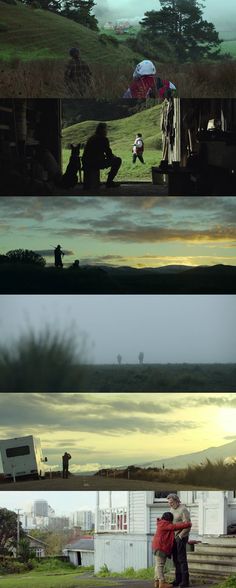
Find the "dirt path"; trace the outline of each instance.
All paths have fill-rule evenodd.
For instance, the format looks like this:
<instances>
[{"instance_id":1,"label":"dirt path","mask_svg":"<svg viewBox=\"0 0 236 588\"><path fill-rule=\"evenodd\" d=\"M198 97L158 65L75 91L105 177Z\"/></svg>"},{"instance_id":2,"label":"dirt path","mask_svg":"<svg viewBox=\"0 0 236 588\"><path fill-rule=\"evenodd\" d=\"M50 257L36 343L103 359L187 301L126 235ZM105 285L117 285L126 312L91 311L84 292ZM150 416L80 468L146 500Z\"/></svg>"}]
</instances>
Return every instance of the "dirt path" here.
<instances>
[{"instance_id":1,"label":"dirt path","mask_svg":"<svg viewBox=\"0 0 236 588\"><path fill-rule=\"evenodd\" d=\"M57 478L53 479L37 480L25 480L19 481L14 484L13 482L0 484L0 491L29 490L57 491L96 490L160 490L173 491L173 487L176 490L186 489L190 490L196 488L188 484L184 485L173 483L166 483L154 481L120 479L94 476L89 476L85 477L81 476L74 476L68 479ZM202 487L197 486L198 490L217 490L217 488Z\"/></svg>"}]
</instances>

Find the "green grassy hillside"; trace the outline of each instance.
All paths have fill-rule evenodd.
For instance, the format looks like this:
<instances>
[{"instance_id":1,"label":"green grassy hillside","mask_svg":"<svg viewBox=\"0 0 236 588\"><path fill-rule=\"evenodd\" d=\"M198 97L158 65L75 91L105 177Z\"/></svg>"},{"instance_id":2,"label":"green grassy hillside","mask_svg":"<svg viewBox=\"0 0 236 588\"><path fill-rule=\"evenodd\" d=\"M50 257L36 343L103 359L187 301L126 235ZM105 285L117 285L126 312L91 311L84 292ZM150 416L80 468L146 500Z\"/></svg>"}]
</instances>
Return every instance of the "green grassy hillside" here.
<instances>
[{"instance_id":1,"label":"green grassy hillside","mask_svg":"<svg viewBox=\"0 0 236 588\"><path fill-rule=\"evenodd\" d=\"M68 48L79 45L81 49L82 56L92 64L98 64L107 65L111 63L118 66L123 65L128 62L132 63L137 61L137 58L132 51L118 44L117 46L109 40L99 39L99 34L72 21L61 16L45 10L32 8L24 5L20 2L15 5L10 5L0 1L0 56L2 60L8 60L18 58L22 60L53 59L64 59L68 57Z\"/></svg>"},{"instance_id":2,"label":"green grassy hillside","mask_svg":"<svg viewBox=\"0 0 236 588\"><path fill-rule=\"evenodd\" d=\"M151 166L156 165L161 160L162 148L160 122L161 118L162 106L158 105L122 119L107 121L108 125L108 136L112 150L114 154L120 156L123 162L117 179L122 180L128 180L151 181ZM67 165L70 154L67 146L72 143L86 142L89 136L93 134L98 121L89 120L85 122L79 123L63 129L62 134L63 138L62 142L63 146L63 169ZM142 132L145 146L144 157L145 165L142 165L138 160L134 166L132 160L132 144L137 132ZM105 180L107 172L102 172L102 179Z\"/></svg>"},{"instance_id":3,"label":"green grassy hillside","mask_svg":"<svg viewBox=\"0 0 236 588\"><path fill-rule=\"evenodd\" d=\"M235 59L236 57L236 39L232 39L230 40L226 40L222 43L221 48L221 53L230 53Z\"/></svg>"}]
</instances>

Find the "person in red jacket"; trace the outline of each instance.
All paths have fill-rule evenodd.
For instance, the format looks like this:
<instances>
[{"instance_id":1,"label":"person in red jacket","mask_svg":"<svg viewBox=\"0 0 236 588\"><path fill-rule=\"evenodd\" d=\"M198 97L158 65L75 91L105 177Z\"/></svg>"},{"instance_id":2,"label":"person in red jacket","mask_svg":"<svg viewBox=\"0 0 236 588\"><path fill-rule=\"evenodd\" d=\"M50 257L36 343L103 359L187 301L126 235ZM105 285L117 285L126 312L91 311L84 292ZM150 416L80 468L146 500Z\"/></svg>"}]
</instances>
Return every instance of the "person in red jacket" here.
<instances>
[{"instance_id":1,"label":"person in red jacket","mask_svg":"<svg viewBox=\"0 0 236 588\"><path fill-rule=\"evenodd\" d=\"M168 557L170 558L172 553L174 543L175 535L175 530L180 530L191 527L191 522L185 522L173 524L173 514L169 512L165 512L161 519L157 519L157 527L156 532L153 538L152 544L152 548L156 556L155 577L155 581L154 588L172 588L172 585L165 582L164 571L165 564Z\"/></svg>"},{"instance_id":2,"label":"person in red jacket","mask_svg":"<svg viewBox=\"0 0 236 588\"><path fill-rule=\"evenodd\" d=\"M164 79L164 80L157 76L156 68L152 61L148 60L142 60L136 67L133 73L133 79L128 88L124 93L123 96L124 99L137 99L158 98L162 100L171 96L176 89L176 87L173 83L168 80Z\"/></svg>"}]
</instances>

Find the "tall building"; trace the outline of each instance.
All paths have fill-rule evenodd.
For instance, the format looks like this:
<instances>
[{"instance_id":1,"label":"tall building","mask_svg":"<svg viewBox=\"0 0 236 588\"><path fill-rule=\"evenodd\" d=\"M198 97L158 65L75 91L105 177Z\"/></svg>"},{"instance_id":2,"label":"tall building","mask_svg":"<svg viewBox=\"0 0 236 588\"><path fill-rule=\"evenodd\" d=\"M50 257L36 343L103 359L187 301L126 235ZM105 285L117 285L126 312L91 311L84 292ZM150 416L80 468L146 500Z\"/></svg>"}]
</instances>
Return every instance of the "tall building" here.
<instances>
[{"instance_id":1,"label":"tall building","mask_svg":"<svg viewBox=\"0 0 236 588\"><path fill-rule=\"evenodd\" d=\"M47 501L45 500L36 500L38 501L34 501L32 511L33 516L38 517L36 516L44 517L48 517L49 511L49 506Z\"/></svg>"},{"instance_id":2,"label":"tall building","mask_svg":"<svg viewBox=\"0 0 236 588\"><path fill-rule=\"evenodd\" d=\"M82 530L91 531L94 527L94 515L92 511L90 510L84 510L82 511L77 511L73 514L72 519L73 521L73 525L81 527Z\"/></svg>"}]
</instances>

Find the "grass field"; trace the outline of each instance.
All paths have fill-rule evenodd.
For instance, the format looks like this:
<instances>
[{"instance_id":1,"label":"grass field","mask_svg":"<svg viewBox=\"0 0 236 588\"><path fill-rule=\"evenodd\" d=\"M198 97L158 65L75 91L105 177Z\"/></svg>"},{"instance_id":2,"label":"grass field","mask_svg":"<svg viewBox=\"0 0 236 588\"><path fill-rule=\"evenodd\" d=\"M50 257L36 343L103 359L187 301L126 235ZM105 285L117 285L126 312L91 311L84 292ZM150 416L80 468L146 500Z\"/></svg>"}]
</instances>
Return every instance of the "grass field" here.
<instances>
[{"instance_id":1,"label":"grass field","mask_svg":"<svg viewBox=\"0 0 236 588\"><path fill-rule=\"evenodd\" d=\"M5 27L5 31L1 30L1 50L0 55L2 60L8 61L14 59L20 59L24 61L43 59L67 59L69 48L74 46L80 46L82 57L85 57L91 63L108 65L112 62L116 67L129 61L132 63L134 58L134 53L130 50L121 46L117 46L109 40L106 42L99 41L99 33L95 32L57 14L41 9L33 9L24 5L19 1L15 7L0 1L1 25Z\"/></svg>"},{"instance_id":2,"label":"grass field","mask_svg":"<svg viewBox=\"0 0 236 588\"><path fill-rule=\"evenodd\" d=\"M113 35L100 34L52 12L40 9L34 9L19 2L14 6L0 0L0 68L1 72L0 85L0 98L22 97L37 98L78 96L78 86L69 90L64 84L64 72L70 46L80 46L82 58L89 64L92 73L92 86L82 97L109 99L121 97L131 81L134 66L146 56L134 52ZM154 59L159 76L172 81L177 87L179 96L192 98L236 96L236 61L229 63L173 64L161 63ZM227 38L221 49L229 51L236 57L235 44Z\"/></svg>"},{"instance_id":3,"label":"grass field","mask_svg":"<svg viewBox=\"0 0 236 588\"><path fill-rule=\"evenodd\" d=\"M94 579L86 579L79 577L77 570L74 574L50 576L41 575L41 573L34 574L30 573L22 576L16 575L11 575L0 578L0 587L5 588L97 588L105 586L116 586L117 584L114 580Z\"/></svg>"},{"instance_id":4,"label":"grass field","mask_svg":"<svg viewBox=\"0 0 236 588\"><path fill-rule=\"evenodd\" d=\"M227 40L224 41L221 46L221 52L224 53L230 53L235 59L236 57L236 37L235 39Z\"/></svg>"},{"instance_id":5,"label":"grass field","mask_svg":"<svg viewBox=\"0 0 236 588\"><path fill-rule=\"evenodd\" d=\"M151 181L151 167L159 164L162 157L162 149L161 130L160 125L162 109L160 104L149 109L145 109L138 113L122 119L108 121L108 135L113 153L122 158L122 165L117 176L117 180ZM98 121L92 120L76 124L62 130L63 157L63 170L65 171L71 151L65 146L72 143L86 142L89 136L94 133ZM144 158L145 166L137 160L135 165L132 162L132 145L137 132L142 132L145 146ZM106 181L107 171L104 170L101 174L101 180Z\"/></svg>"}]
</instances>

